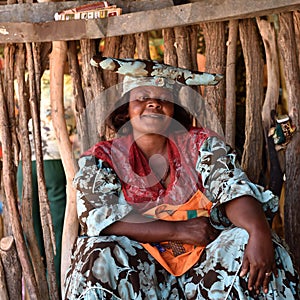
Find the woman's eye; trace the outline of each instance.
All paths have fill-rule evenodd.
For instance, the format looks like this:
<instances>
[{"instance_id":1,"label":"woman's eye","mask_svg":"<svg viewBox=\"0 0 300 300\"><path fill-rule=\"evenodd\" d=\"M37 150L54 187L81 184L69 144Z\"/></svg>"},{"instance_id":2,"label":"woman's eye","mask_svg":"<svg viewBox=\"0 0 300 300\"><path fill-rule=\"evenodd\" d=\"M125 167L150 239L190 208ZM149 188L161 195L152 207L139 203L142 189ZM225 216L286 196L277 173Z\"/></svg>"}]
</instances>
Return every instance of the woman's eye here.
<instances>
[{"instance_id":1,"label":"woman's eye","mask_svg":"<svg viewBox=\"0 0 300 300\"><path fill-rule=\"evenodd\" d=\"M154 99L158 101L165 102L172 102L172 100L168 98L153 98L146 96L139 96L141 97L137 97L136 100L141 101L148 101L152 99Z\"/></svg>"},{"instance_id":2,"label":"woman's eye","mask_svg":"<svg viewBox=\"0 0 300 300\"><path fill-rule=\"evenodd\" d=\"M138 96L136 100L141 101L146 101L151 98L144 96L140 96L139 98Z\"/></svg>"}]
</instances>

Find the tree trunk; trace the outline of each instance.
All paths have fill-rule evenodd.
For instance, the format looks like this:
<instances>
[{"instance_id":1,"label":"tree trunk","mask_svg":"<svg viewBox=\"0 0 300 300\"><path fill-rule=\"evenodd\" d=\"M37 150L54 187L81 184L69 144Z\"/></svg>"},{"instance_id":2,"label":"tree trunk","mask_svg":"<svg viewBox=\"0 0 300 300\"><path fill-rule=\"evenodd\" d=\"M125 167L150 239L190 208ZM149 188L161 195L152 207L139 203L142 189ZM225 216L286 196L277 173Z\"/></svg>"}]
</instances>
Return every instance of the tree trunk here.
<instances>
[{"instance_id":1,"label":"tree trunk","mask_svg":"<svg viewBox=\"0 0 300 300\"><path fill-rule=\"evenodd\" d=\"M252 182L258 183L263 165L262 162L263 138L262 121L261 115L263 99L263 61L260 55L260 51L259 38L255 21L251 19L245 19L240 22L239 28L240 30L240 36L246 67L246 106L245 139L244 150L242 158L242 166Z\"/></svg>"}]
</instances>

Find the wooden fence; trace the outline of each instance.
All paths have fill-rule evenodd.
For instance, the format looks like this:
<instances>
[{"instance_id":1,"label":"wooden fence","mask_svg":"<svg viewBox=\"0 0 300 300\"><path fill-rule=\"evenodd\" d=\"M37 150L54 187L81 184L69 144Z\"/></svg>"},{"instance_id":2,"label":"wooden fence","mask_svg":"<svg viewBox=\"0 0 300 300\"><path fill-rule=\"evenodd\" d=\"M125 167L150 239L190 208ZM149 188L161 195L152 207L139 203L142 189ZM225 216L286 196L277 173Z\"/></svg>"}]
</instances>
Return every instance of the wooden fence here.
<instances>
[{"instance_id":1,"label":"wooden fence","mask_svg":"<svg viewBox=\"0 0 300 300\"><path fill-rule=\"evenodd\" d=\"M197 70L197 51L199 47L199 34L203 35L205 43L205 69L209 72L223 73L226 79L216 87L206 87L200 91L220 120L228 143L235 147L236 121L237 86L243 85L245 89L245 136L241 159L244 168L251 179L273 189L281 197L281 209L282 233L295 257L296 262L300 267L300 222L298 216L300 209L299 195L300 185L300 133L300 78L300 1L217 1L189 1L185 4L174 5L172 0L110 1L123 8L123 15L102 20L87 20L53 21L54 13L63 9L76 6L80 2L10 3L0 6L0 41L3 47L4 65L0 78L0 124L3 155L2 182L2 193L4 205L4 231L0 246L0 299L19 299L22 288L22 277L9 274L22 274L30 299L59 299L53 265L53 233L43 173L38 111L40 99L40 80L44 69L50 68L50 81L52 112L63 163L67 177L68 200L63 241L64 247L62 261L63 275L69 262L71 246L78 229L75 206L75 192L72 186L72 179L77 169L64 121L63 94L63 75L67 67L73 79L74 102L78 130L82 151L104 137L106 132L95 114L106 108L98 106L88 112L86 108L95 105L92 100L103 90L120 82L118 76L97 70L89 65L89 60L99 49L99 42L104 41L103 55L123 58L137 56L144 59L150 59L149 34L151 30L161 31L164 41L164 62L176 66ZM27 209L22 211L22 220L20 215L16 190L16 169L21 148L24 166L31 175L31 164L27 122L28 113L32 115L35 131L40 202L48 272L48 286L44 266L41 260L34 235L31 214L30 175L24 182L23 203ZM273 125L271 114L272 110L288 114L293 125L297 128L286 148L276 152L273 141L267 134ZM237 49L241 49L245 71L244 83L238 82ZM15 114L15 79L18 83L19 115ZM29 246L25 246L24 234ZM267 84L263 85L266 74Z\"/></svg>"}]
</instances>

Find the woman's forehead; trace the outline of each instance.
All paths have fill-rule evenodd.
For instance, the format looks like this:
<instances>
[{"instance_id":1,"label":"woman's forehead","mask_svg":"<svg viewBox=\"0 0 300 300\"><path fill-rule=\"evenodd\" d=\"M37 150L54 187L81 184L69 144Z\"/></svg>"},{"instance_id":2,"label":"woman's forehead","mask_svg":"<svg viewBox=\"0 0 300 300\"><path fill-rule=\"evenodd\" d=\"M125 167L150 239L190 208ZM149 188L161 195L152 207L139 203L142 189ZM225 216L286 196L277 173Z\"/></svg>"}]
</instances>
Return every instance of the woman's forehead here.
<instances>
[{"instance_id":1,"label":"woman's forehead","mask_svg":"<svg viewBox=\"0 0 300 300\"><path fill-rule=\"evenodd\" d=\"M130 92L131 96L133 94L141 93L145 92L145 93L149 92L161 94L165 94L172 95L172 91L170 89L162 88L164 87L150 86L139 86L141 87L137 87L131 90Z\"/></svg>"}]
</instances>

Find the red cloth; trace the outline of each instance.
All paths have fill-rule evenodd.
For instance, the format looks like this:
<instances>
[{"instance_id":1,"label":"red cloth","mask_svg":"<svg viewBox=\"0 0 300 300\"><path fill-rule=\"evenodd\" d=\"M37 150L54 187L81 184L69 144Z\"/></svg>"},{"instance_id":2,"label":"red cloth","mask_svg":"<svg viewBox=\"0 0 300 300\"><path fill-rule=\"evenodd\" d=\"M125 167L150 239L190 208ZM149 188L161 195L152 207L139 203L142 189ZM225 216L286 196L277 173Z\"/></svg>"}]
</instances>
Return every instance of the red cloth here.
<instances>
[{"instance_id":1,"label":"red cloth","mask_svg":"<svg viewBox=\"0 0 300 300\"><path fill-rule=\"evenodd\" d=\"M110 141L100 142L83 154L86 155L92 155L106 162L110 168L114 169L122 183L122 189L125 199L139 211L143 212L150 208L164 203L173 204L181 204L186 202L195 194L197 190L203 191L201 179L195 169L199 153L199 149L205 139L211 135L209 131L202 128L193 128L188 132L182 132L169 136L167 143L168 151L168 159L170 167L170 183L166 190L153 176L149 176L151 170L147 159L140 150L134 141L132 136L123 137Z\"/></svg>"}]
</instances>

